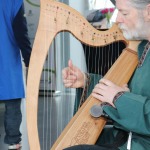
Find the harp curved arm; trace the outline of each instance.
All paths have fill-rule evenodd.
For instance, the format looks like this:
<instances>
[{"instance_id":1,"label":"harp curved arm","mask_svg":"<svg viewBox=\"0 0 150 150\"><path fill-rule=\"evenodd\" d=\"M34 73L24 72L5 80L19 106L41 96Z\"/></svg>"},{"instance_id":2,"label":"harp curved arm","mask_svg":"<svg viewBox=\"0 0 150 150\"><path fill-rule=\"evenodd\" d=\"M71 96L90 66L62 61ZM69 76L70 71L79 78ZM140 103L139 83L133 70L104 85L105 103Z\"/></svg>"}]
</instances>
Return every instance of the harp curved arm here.
<instances>
[{"instance_id":1,"label":"harp curved arm","mask_svg":"<svg viewBox=\"0 0 150 150\"><path fill-rule=\"evenodd\" d=\"M109 44L115 41L124 41L128 45L128 40L127 42L115 24L110 30L106 31L98 31L89 24L78 12L73 9L62 3L51 0L41 0L40 7L40 17L35 39L32 51L29 68L28 72L27 87L27 96L26 100L27 104L27 120L28 136L29 140L30 150L40 150L39 138L38 134L37 121L38 97L39 87L42 70L48 51L53 39L59 32L63 31L67 31L71 33L78 39L82 42L88 45L95 46L101 46ZM63 148L61 146L57 148L55 146L59 144L55 144L53 148L59 150ZM137 58L135 55L135 63L133 68L135 68L137 60ZM79 117L79 113L84 111L80 110L77 114ZM75 117L70 125L72 125L76 117ZM112 75L105 75L109 78ZM110 73L113 73L113 69L111 69ZM83 107L84 109L86 105L84 103ZM78 30L74 29L78 26ZM101 124L105 125L105 121ZM132 45L135 46L135 44Z\"/></svg>"}]
</instances>

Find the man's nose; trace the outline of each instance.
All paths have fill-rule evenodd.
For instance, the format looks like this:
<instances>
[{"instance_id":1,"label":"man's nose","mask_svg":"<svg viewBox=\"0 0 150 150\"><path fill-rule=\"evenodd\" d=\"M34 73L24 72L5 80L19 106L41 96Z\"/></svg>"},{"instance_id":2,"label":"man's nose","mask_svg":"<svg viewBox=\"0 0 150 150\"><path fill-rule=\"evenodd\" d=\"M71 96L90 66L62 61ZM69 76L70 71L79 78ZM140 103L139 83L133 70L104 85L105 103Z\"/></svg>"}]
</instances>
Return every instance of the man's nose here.
<instances>
[{"instance_id":1,"label":"man's nose","mask_svg":"<svg viewBox=\"0 0 150 150\"><path fill-rule=\"evenodd\" d=\"M123 21L123 19L120 13L118 12L116 19L116 23L122 23Z\"/></svg>"}]
</instances>

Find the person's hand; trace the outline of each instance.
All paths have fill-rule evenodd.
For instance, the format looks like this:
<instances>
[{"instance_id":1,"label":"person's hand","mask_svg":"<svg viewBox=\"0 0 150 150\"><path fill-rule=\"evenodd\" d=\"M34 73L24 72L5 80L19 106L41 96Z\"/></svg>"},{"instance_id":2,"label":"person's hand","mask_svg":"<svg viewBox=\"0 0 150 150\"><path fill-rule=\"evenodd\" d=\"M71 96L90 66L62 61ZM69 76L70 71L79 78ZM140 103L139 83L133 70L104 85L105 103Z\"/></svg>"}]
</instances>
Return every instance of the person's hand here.
<instances>
[{"instance_id":1,"label":"person's hand","mask_svg":"<svg viewBox=\"0 0 150 150\"><path fill-rule=\"evenodd\" d=\"M84 77L85 79L84 75L85 76L84 74L78 67L74 66L71 60L69 60L68 63L68 67L67 67L62 70L62 74L63 82L65 87L76 88L80 88L84 87Z\"/></svg>"},{"instance_id":2,"label":"person's hand","mask_svg":"<svg viewBox=\"0 0 150 150\"><path fill-rule=\"evenodd\" d=\"M97 85L95 87L92 92L92 96L97 99L103 102L107 102L108 103L114 107L113 100L115 96L118 92L125 91L130 91L126 84L121 87L106 79L101 79Z\"/></svg>"}]
</instances>

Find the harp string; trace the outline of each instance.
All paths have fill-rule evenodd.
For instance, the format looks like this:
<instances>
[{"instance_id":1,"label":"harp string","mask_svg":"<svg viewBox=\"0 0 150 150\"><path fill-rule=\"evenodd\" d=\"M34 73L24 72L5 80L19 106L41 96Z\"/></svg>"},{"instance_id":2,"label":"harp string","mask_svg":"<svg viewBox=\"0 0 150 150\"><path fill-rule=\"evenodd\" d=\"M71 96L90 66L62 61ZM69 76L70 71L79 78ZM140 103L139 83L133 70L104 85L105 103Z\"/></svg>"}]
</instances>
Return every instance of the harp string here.
<instances>
[{"instance_id":1,"label":"harp string","mask_svg":"<svg viewBox=\"0 0 150 150\"><path fill-rule=\"evenodd\" d=\"M57 137L58 137L60 133L63 129L66 124L66 123L67 122L69 121L70 117L69 118L70 114L71 113L66 113L70 111L69 106L70 108L69 103L70 100L71 102L71 89L66 89L62 86L62 84L63 86L62 81L58 81L58 83L56 83L56 85L61 84L61 86L55 89L62 92L60 92L60 93L53 96L55 102L56 100L57 102L57 104L56 104L58 107L58 111L56 115L60 117L56 118L57 122L56 120L56 127L57 125L56 131ZM57 67L56 65L56 70L59 70L55 72L57 73L56 75L58 79L59 77L61 80L61 74L58 74L57 72L61 72L60 70L65 66L66 66L68 59L66 62L65 57L65 53L67 53L67 51L66 51L64 42L65 40L65 35L66 33L62 31L62 32L57 35L56 38L56 56L57 54L58 58L56 58L57 63L56 61ZM66 109L64 113L64 105L65 105L64 102L66 102L66 106L67 104L68 106L69 107L65 106L65 107ZM60 58L62 59L60 63L59 61L59 57L60 59L59 55L63 56ZM67 100L65 101L64 100L67 96ZM65 123L64 119L64 118L67 120ZM51 116L54 118L57 116ZM59 46L61 42L61 44L63 45ZM61 37L63 38L59 38L59 36ZM65 114L65 116L62 115Z\"/></svg>"}]
</instances>

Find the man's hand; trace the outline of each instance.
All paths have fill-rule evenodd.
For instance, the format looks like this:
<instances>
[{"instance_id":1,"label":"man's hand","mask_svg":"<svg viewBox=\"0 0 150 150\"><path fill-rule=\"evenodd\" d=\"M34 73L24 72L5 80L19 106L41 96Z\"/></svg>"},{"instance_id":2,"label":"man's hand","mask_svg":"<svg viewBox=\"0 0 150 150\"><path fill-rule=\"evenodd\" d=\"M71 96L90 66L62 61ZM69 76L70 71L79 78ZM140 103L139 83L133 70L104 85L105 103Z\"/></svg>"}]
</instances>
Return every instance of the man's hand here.
<instances>
[{"instance_id":1,"label":"man's hand","mask_svg":"<svg viewBox=\"0 0 150 150\"><path fill-rule=\"evenodd\" d=\"M63 82L65 87L77 88L84 87L84 79L85 81L84 77L85 79L84 75L85 76L84 74L80 69L73 65L72 61L70 59L68 62L68 67L67 67L62 70L62 74Z\"/></svg>"},{"instance_id":2,"label":"man's hand","mask_svg":"<svg viewBox=\"0 0 150 150\"><path fill-rule=\"evenodd\" d=\"M113 100L115 96L118 92L125 91L129 91L129 88L128 88L126 83L123 87L122 85L122 87L118 86L112 82L106 79L101 79L97 85L95 87L92 92L92 96L99 100L103 102L107 102L108 103L114 107Z\"/></svg>"}]
</instances>

